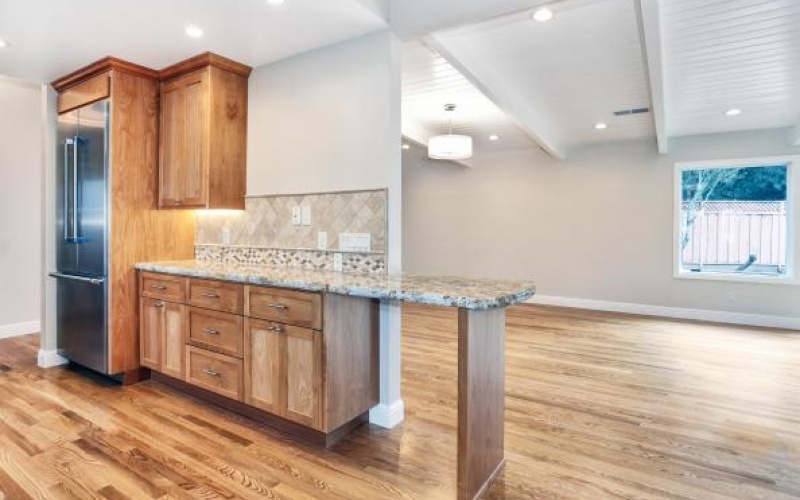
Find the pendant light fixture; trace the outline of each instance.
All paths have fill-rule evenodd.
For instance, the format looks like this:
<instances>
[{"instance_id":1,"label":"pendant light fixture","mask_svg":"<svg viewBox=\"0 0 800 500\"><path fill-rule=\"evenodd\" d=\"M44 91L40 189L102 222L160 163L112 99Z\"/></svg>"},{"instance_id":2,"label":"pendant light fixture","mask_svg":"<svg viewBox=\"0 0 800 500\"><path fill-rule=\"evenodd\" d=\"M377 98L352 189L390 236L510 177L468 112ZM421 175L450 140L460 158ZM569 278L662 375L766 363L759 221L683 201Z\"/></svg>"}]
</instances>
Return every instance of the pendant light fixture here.
<instances>
[{"instance_id":1,"label":"pendant light fixture","mask_svg":"<svg viewBox=\"0 0 800 500\"><path fill-rule=\"evenodd\" d=\"M473 147L472 137L464 135L454 135L452 132L452 115L456 108L456 104L446 104L444 108L449 115L449 128L447 134L430 137L428 143L428 155L430 159L445 160L464 160L472 157Z\"/></svg>"}]
</instances>

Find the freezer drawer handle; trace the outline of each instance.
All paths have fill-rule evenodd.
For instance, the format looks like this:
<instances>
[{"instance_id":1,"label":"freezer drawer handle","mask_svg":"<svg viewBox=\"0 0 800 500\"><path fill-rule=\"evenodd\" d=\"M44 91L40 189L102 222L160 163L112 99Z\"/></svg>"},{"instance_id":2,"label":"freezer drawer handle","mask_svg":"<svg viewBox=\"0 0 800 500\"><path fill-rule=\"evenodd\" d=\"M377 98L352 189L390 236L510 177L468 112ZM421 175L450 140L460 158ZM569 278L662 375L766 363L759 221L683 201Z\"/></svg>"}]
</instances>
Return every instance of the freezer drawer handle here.
<instances>
[{"instance_id":1,"label":"freezer drawer handle","mask_svg":"<svg viewBox=\"0 0 800 500\"><path fill-rule=\"evenodd\" d=\"M89 283L93 285L102 285L106 280L102 278L90 278L65 274L61 273L50 273L49 275L54 278L71 280Z\"/></svg>"}]
</instances>

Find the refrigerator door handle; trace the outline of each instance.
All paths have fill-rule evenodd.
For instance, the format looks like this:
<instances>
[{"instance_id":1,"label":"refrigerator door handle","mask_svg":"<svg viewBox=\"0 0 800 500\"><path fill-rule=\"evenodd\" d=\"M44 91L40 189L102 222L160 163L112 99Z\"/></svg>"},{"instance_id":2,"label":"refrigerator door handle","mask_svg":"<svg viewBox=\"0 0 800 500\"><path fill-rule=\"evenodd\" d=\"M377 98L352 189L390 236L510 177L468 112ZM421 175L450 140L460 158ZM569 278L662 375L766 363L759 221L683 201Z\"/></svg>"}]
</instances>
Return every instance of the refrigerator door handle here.
<instances>
[{"instance_id":1,"label":"refrigerator door handle","mask_svg":"<svg viewBox=\"0 0 800 500\"><path fill-rule=\"evenodd\" d=\"M74 145L74 141L71 137L64 141L63 147L64 175L63 189L64 205L64 241L68 243L70 242L72 238L69 233L70 220L68 178L69 180L69 146ZM77 216L73 213L72 217Z\"/></svg>"},{"instance_id":2,"label":"refrigerator door handle","mask_svg":"<svg viewBox=\"0 0 800 500\"><path fill-rule=\"evenodd\" d=\"M79 237L78 212L79 205L78 202L78 163L79 153L78 151L79 137L75 136L73 139L73 218L72 222L73 224L72 237L76 244Z\"/></svg>"},{"instance_id":3,"label":"refrigerator door handle","mask_svg":"<svg viewBox=\"0 0 800 500\"><path fill-rule=\"evenodd\" d=\"M105 283L105 279L101 278L91 278L66 274L54 272L49 274L49 276L54 278L85 282L94 285L101 285Z\"/></svg>"}]
</instances>

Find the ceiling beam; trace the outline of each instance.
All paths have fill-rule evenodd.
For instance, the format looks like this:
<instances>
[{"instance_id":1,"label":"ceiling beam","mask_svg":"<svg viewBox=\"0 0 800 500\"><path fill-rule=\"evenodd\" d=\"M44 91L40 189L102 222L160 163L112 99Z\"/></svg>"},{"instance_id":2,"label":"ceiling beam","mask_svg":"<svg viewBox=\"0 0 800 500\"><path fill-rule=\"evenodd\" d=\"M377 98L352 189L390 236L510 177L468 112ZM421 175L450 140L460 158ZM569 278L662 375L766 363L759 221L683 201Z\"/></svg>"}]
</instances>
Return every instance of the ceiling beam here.
<instances>
[{"instance_id":1,"label":"ceiling beam","mask_svg":"<svg viewBox=\"0 0 800 500\"><path fill-rule=\"evenodd\" d=\"M423 127L412 123L403 123L402 134L404 141L407 141L427 150L428 137L435 135ZM473 168L473 164L467 160L430 160L433 161L445 161L469 168Z\"/></svg>"},{"instance_id":2,"label":"ceiling beam","mask_svg":"<svg viewBox=\"0 0 800 500\"><path fill-rule=\"evenodd\" d=\"M544 111L543 103L538 103L526 96L519 96L508 87L503 76L495 73L487 62L475 57L470 51L460 50L453 44L448 41L447 36L434 34L424 40L427 46L435 50L502 111L527 135L546 152L556 159L561 160L566 158L564 147L557 138Z\"/></svg>"},{"instance_id":3,"label":"ceiling beam","mask_svg":"<svg viewBox=\"0 0 800 500\"><path fill-rule=\"evenodd\" d=\"M790 129L790 144L793 146L800 146L800 120L799 118L796 125Z\"/></svg>"},{"instance_id":4,"label":"ceiling beam","mask_svg":"<svg viewBox=\"0 0 800 500\"><path fill-rule=\"evenodd\" d=\"M648 70L648 75L652 106L652 111L659 153L665 155L668 151L668 139L666 109L665 90L664 56L662 38L662 29L659 0L639 0L640 31L643 42L643 51Z\"/></svg>"}]
</instances>

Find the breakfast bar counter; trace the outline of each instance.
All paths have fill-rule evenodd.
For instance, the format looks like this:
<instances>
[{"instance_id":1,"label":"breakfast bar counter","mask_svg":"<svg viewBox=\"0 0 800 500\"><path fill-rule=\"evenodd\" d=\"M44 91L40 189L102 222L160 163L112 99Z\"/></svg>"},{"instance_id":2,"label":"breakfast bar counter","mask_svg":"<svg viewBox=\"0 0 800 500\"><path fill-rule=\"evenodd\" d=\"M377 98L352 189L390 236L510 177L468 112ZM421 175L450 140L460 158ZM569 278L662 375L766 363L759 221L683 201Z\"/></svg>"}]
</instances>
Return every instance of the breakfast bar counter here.
<instances>
[{"instance_id":1,"label":"breakfast bar counter","mask_svg":"<svg viewBox=\"0 0 800 500\"><path fill-rule=\"evenodd\" d=\"M483 494L504 464L505 356L505 307L523 302L535 294L535 286L531 282L403 275L358 274L199 260L139 263L137 269L144 272L242 284L252 286L261 286L387 301L411 302L458 308L458 433L457 498L461 500L477 498Z\"/></svg>"}]
</instances>

